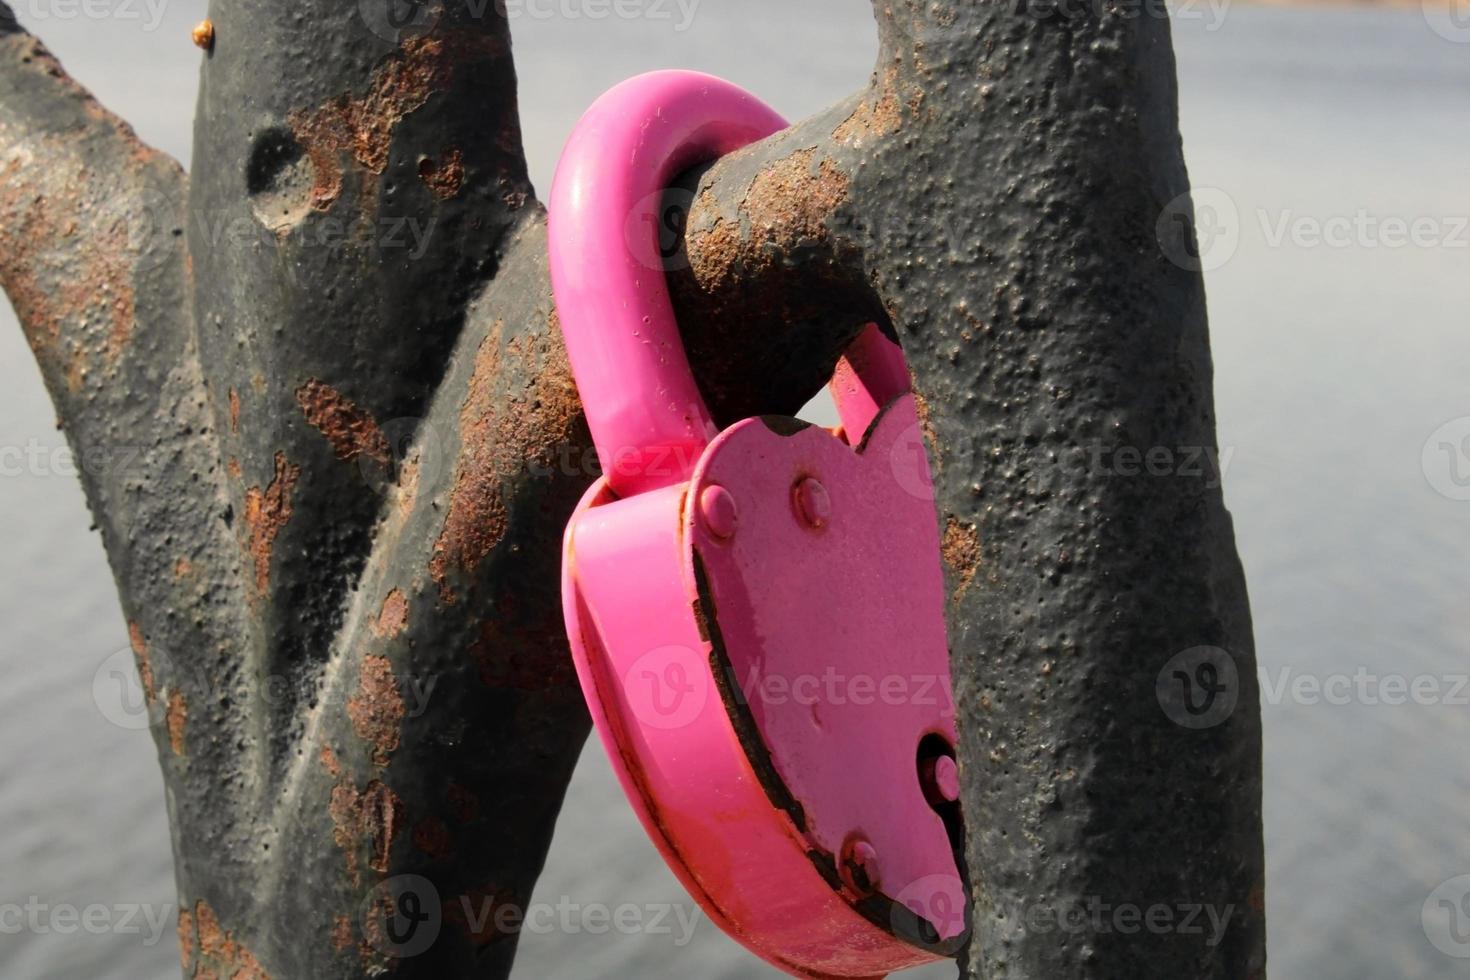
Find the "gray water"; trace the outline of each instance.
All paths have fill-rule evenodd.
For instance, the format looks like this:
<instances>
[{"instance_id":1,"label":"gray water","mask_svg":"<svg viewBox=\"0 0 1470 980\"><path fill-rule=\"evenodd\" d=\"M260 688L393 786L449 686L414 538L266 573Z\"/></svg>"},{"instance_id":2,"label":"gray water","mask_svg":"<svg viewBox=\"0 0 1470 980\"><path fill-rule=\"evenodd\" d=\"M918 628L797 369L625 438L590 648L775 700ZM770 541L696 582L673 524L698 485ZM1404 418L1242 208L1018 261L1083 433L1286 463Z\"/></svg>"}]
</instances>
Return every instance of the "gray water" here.
<instances>
[{"instance_id":1,"label":"gray water","mask_svg":"<svg viewBox=\"0 0 1470 980\"><path fill-rule=\"evenodd\" d=\"M1470 488L1470 421L1470 397L1466 290L1470 285L1470 232L1451 219L1470 214L1470 46L1436 34L1419 13L1209 7L1200 0L1177 17L1184 139L1198 198L1219 232L1206 252L1226 487L1250 584L1264 681L1272 976L1364 980L1466 977L1470 947L1445 930L1438 898L1460 899L1470 883L1445 881L1470 873L1464 826L1470 815L1470 709L1455 677L1470 670L1465 638L1470 631ZM162 790L148 733L114 726L93 701L93 676L127 641L102 553L65 460L43 453L20 465L0 457L0 622L0 978L146 978L178 975L171 917L155 941L141 912L171 916L173 892ZM602 89L637 71L679 64L731 77L796 118L829 104L864 83L877 45L863 0L704 0L685 31L673 20L521 19L517 41L531 168L543 193L563 135ZM525 935L517 977L775 977L702 920L686 943L679 929L600 934L577 924L588 909L636 905L646 926L656 906L693 907L643 838L594 742L584 756L536 903L578 903L571 929ZM186 40L198 6L110 2L111 17L90 20L48 0L21 0L20 19L46 37L71 70L158 146L187 161L198 53ZM1 308L0 321L0 448L63 446L14 317ZM1386 686L1329 702L1291 684L1361 674L1375 680L1433 678L1441 687L1434 704L1395 704ZM1398 235L1366 219L1423 219L1418 244L1390 247ZM59 907L96 905L95 934L47 916ZM15 907L41 904L40 926L15 932Z\"/></svg>"}]
</instances>

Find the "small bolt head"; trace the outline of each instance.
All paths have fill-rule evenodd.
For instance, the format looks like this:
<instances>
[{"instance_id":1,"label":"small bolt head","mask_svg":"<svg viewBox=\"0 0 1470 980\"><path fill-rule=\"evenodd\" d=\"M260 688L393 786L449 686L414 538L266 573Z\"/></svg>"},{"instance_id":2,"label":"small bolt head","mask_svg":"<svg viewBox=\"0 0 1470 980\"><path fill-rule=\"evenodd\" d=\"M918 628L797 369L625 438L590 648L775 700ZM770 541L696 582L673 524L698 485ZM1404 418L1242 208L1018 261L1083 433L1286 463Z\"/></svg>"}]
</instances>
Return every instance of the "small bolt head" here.
<instances>
[{"instance_id":1,"label":"small bolt head","mask_svg":"<svg viewBox=\"0 0 1470 980\"><path fill-rule=\"evenodd\" d=\"M714 537L721 539L729 539L734 534L738 521L738 513L734 497L726 488L716 485L708 485L701 491L699 499L699 514L705 526Z\"/></svg>"},{"instance_id":2,"label":"small bolt head","mask_svg":"<svg viewBox=\"0 0 1470 980\"><path fill-rule=\"evenodd\" d=\"M881 886L881 878L876 849L868 840L860 838L853 838L844 845L840 872L845 884L855 892L864 896L871 894Z\"/></svg>"},{"instance_id":3,"label":"small bolt head","mask_svg":"<svg viewBox=\"0 0 1470 980\"><path fill-rule=\"evenodd\" d=\"M935 792L941 800L952 803L958 800L960 796L960 782L956 760L948 756L940 756L934 763L934 774L933 779Z\"/></svg>"},{"instance_id":4,"label":"small bolt head","mask_svg":"<svg viewBox=\"0 0 1470 980\"><path fill-rule=\"evenodd\" d=\"M822 527L831 519L832 505L829 493L823 484L813 477L808 477L801 480L795 491L795 503L798 515L805 524L814 529Z\"/></svg>"}]
</instances>

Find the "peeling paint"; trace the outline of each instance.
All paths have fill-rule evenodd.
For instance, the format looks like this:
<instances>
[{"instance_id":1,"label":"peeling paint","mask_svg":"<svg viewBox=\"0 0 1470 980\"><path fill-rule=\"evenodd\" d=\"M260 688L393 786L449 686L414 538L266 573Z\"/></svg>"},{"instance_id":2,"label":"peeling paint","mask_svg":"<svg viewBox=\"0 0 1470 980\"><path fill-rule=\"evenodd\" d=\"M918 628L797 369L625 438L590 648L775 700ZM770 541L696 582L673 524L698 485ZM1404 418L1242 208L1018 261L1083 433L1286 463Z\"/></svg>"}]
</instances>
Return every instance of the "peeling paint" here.
<instances>
[{"instance_id":1,"label":"peeling paint","mask_svg":"<svg viewBox=\"0 0 1470 980\"><path fill-rule=\"evenodd\" d=\"M951 516L947 521L941 545L942 555L956 585L952 598L958 599L967 591L979 568L981 561L981 550L977 529L972 525L965 524Z\"/></svg>"},{"instance_id":2,"label":"peeling paint","mask_svg":"<svg viewBox=\"0 0 1470 980\"><path fill-rule=\"evenodd\" d=\"M254 563L256 595L264 594L268 588L273 545L280 531L290 518L292 510L292 492L300 473L300 467L288 462L283 452L278 451L274 458L274 477L264 492L257 486L249 489L245 497L244 520L249 530L248 551Z\"/></svg>"},{"instance_id":3,"label":"peeling paint","mask_svg":"<svg viewBox=\"0 0 1470 980\"><path fill-rule=\"evenodd\" d=\"M195 978L213 976L235 980L270 980L269 976L251 952L235 938L234 934L223 929L209 904L201 900L194 906L193 921L197 927L190 936L191 941L197 937L199 955L193 967ZM180 911L180 923L188 912ZM182 923L179 935L184 935Z\"/></svg>"},{"instance_id":4,"label":"peeling paint","mask_svg":"<svg viewBox=\"0 0 1470 980\"><path fill-rule=\"evenodd\" d=\"M329 804L329 814L332 820L334 840L344 853L349 877L354 883L361 881L359 853L366 847L368 868L380 874L386 874L389 868L393 842L401 828L403 807L402 800L380 780L373 780L359 793L351 784L343 783L334 787Z\"/></svg>"},{"instance_id":5,"label":"peeling paint","mask_svg":"<svg viewBox=\"0 0 1470 980\"><path fill-rule=\"evenodd\" d=\"M388 593L383 602L378 616L371 626L373 633L380 638L392 638L398 636L407 626L409 611L407 599L402 591L395 588Z\"/></svg>"},{"instance_id":6,"label":"peeling paint","mask_svg":"<svg viewBox=\"0 0 1470 980\"><path fill-rule=\"evenodd\" d=\"M154 680L149 654L146 647L145 640L141 627L135 622L129 621L128 628L130 645L135 657L143 690L147 701L151 703L156 699Z\"/></svg>"},{"instance_id":7,"label":"peeling paint","mask_svg":"<svg viewBox=\"0 0 1470 980\"><path fill-rule=\"evenodd\" d=\"M348 461L365 456L386 467L390 459L388 443L377 423L370 414L342 395L333 387L316 379L310 379L296 390L296 398L308 422L326 438L338 459Z\"/></svg>"},{"instance_id":8,"label":"peeling paint","mask_svg":"<svg viewBox=\"0 0 1470 980\"><path fill-rule=\"evenodd\" d=\"M421 180L441 200L450 199L458 195L463 185L464 175L462 152L458 148L450 150L440 161L427 157L420 161L418 172Z\"/></svg>"},{"instance_id":9,"label":"peeling paint","mask_svg":"<svg viewBox=\"0 0 1470 980\"><path fill-rule=\"evenodd\" d=\"M478 348L473 374L460 413L462 452L443 527L428 568L445 605L457 600L447 578L451 569L470 573L500 544L508 530L509 515L503 498L505 483L532 465L548 470L556 465L556 449L571 440L582 418L581 407L554 313L544 332L519 334L504 350L518 362L514 377L531 379L515 392L502 391L501 349L504 324L498 321Z\"/></svg>"},{"instance_id":10,"label":"peeling paint","mask_svg":"<svg viewBox=\"0 0 1470 980\"><path fill-rule=\"evenodd\" d=\"M166 724L171 748L176 757L184 754L184 738L188 715L187 705L181 692L175 690L170 696L166 713Z\"/></svg>"},{"instance_id":11,"label":"peeling paint","mask_svg":"<svg viewBox=\"0 0 1470 980\"><path fill-rule=\"evenodd\" d=\"M309 156L316 174L312 194L313 206L319 210L329 209L339 196L344 182L341 155L346 153L366 171L380 176L385 170L393 137L399 122L425 104L432 93L448 88L456 62L464 60L464 51L447 40L426 35L410 38L374 71L365 96L342 95L313 110L293 112L289 120L292 131ZM477 39L486 54L498 53L498 47L489 37Z\"/></svg>"},{"instance_id":12,"label":"peeling paint","mask_svg":"<svg viewBox=\"0 0 1470 980\"><path fill-rule=\"evenodd\" d=\"M877 93L870 93L870 97L863 100L849 117L833 131L833 138L839 142L859 147L870 139L892 135L901 128L902 120L899 97L896 92L897 68L890 68L885 75L883 84ZM920 92L910 104L911 111L918 108L918 100L923 99Z\"/></svg>"},{"instance_id":13,"label":"peeling paint","mask_svg":"<svg viewBox=\"0 0 1470 980\"><path fill-rule=\"evenodd\" d=\"M392 752L399 746L400 728L405 712L405 706L394 677L391 662L382 657L369 655L364 657L360 673L358 693L348 701L347 712L354 730L371 747L374 764L385 767Z\"/></svg>"}]
</instances>

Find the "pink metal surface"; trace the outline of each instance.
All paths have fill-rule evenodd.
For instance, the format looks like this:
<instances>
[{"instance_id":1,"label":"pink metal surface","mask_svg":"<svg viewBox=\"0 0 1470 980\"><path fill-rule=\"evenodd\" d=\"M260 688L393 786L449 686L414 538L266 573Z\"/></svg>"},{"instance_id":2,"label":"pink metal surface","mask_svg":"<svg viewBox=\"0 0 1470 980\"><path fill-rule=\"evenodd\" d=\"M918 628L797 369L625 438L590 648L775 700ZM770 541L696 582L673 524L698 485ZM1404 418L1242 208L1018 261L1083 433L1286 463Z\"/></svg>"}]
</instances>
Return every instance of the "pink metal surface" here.
<instances>
[{"instance_id":1,"label":"pink metal surface","mask_svg":"<svg viewBox=\"0 0 1470 980\"><path fill-rule=\"evenodd\" d=\"M641 266L612 200L632 208L683 169L770 131L775 115L726 82L689 72L660 72L624 83L598 101L569 143L552 192L551 258L559 317L601 458L611 471L584 498L567 529L563 571L564 610L577 669L594 721L623 787L657 847L686 887L720 926L760 956L798 977L873 977L929 961L954 948L964 929L964 894L944 818L956 776L947 753L954 740L937 525L915 407L899 348L870 327L839 366L831 386L849 439L794 421L748 419L715 436L687 365L659 268Z\"/></svg>"}]
</instances>

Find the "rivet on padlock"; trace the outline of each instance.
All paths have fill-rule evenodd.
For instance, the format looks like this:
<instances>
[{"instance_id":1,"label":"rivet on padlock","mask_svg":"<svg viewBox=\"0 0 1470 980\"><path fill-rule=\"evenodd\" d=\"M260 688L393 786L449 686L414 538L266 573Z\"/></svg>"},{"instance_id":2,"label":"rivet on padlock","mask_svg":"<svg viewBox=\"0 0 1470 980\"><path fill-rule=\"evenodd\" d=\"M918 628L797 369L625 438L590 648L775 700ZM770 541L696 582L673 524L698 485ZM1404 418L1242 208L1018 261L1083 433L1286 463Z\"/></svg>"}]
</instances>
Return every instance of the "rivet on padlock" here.
<instances>
[{"instance_id":1,"label":"rivet on padlock","mask_svg":"<svg viewBox=\"0 0 1470 980\"><path fill-rule=\"evenodd\" d=\"M591 715L630 802L671 869L719 926L762 958L797 977L872 977L953 955L964 938L966 898L960 872L958 795L938 527L914 402L900 348L871 325L843 356L830 385L842 424L837 433L802 423L747 419L718 432L690 371L653 239L663 189L684 171L785 127L778 115L730 83L691 72L658 72L623 83L598 100L576 127L557 170L550 202L550 270L567 350L600 460L617 462L585 495L566 529L563 562L564 612L574 659Z\"/></svg>"}]
</instances>

